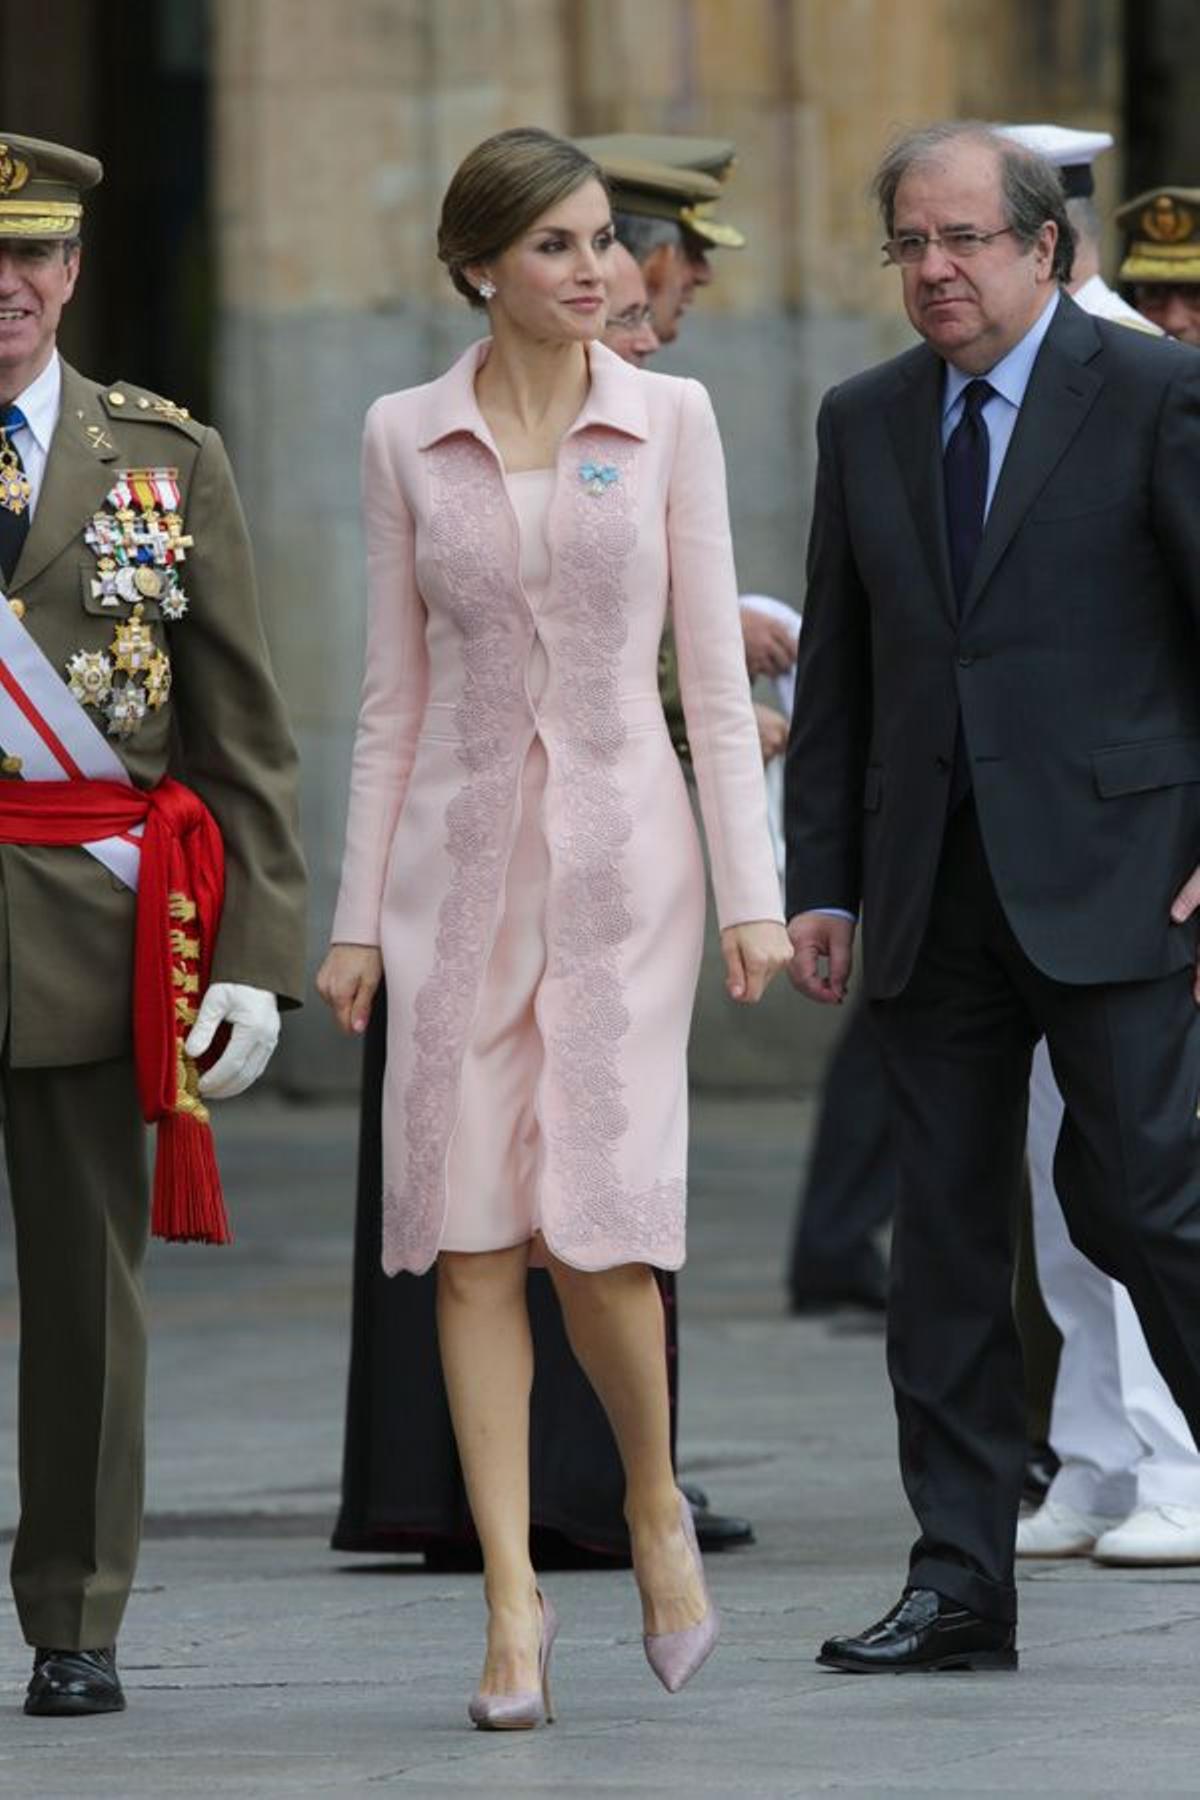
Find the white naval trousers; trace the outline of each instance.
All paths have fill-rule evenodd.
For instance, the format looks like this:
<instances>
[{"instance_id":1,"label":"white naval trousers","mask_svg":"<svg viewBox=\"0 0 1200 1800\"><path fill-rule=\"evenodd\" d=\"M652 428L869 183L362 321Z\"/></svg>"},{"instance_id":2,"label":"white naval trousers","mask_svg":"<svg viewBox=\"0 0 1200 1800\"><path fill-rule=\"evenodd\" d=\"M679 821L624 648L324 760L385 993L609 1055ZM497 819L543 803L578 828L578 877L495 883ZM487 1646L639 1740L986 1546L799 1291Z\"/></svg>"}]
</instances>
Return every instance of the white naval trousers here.
<instances>
[{"instance_id":1,"label":"white naval trousers","mask_svg":"<svg viewBox=\"0 0 1200 1800\"><path fill-rule=\"evenodd\" d=\"M1044 1040L1036 1048L1031 1079L1027 1146L1032 1190L1034 1244L1040 1284L1047 1307L1062 1335L1063 1345L1051 1416L1050 1441L1062 1464L1047 1497L1080 1511L1121 1519L1138 1506L1171 1504L1200 1507L1200 1460L1189 1427L1153 1361L1126 1288L1097 1269L1071 1242L1053 1183L1053 1161L1064 1109Z\"/></svg>"}]
</instances>

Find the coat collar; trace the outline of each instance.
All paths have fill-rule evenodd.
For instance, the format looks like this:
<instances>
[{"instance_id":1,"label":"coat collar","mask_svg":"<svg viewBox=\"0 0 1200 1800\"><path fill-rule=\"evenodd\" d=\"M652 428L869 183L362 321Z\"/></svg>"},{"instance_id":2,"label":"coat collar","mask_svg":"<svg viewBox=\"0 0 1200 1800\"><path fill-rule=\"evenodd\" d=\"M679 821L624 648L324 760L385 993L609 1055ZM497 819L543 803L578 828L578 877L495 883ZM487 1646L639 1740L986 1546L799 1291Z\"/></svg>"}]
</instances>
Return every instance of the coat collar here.
<instances>
[{"instance_id":1,"label":"coat collar","mask_svg":"<svg viewBox=\"0 0 1200 1800\"><path fill-rule=\"evenodd\" d=\"M490 350L492 339L486 338L474 343L442 376L428 385L424 392L417 448L425 450L456 433L471 434L496 454L495 442L479 407L475 393L475 378ZM581 411L568 431L568 437L590 426L605 426L644 441L650 433L641 373L598 342L588 345L590 386Z\"/></svg>"},{"instance_id":2,"label":"coat collar","mask_svg":"<svg viewBox=\"0 0 1200 1800\"><path fill-rule=\"evenodd\" d=\"M115 479L110 465L118 459L118 448L109 431L110 422L99 403L95 384L89 383L64 361L58 422L52 438L36 510L10 583L13 593L34 580L79 533L82 525L102 504Z\"/></svg>"},{"instance_id":3,"label":"coat collar","mask_svg":"<svg viewBox=\"0 0 1200 1800\"><path fill-rule=\"evenodd\" d=\"M962 616L977 603L1023 518L1087 415L1103 380L1098 369L1090 366L1103 346L1092 319L1063 292L1035 361L991 506ZM941 425L945 363L924 343L905 353L898 361L896 386L886 406L890 432L934 583L949 621L957 627L960 617L951 579L946 528Z\"/></svg>"}]
</instances>

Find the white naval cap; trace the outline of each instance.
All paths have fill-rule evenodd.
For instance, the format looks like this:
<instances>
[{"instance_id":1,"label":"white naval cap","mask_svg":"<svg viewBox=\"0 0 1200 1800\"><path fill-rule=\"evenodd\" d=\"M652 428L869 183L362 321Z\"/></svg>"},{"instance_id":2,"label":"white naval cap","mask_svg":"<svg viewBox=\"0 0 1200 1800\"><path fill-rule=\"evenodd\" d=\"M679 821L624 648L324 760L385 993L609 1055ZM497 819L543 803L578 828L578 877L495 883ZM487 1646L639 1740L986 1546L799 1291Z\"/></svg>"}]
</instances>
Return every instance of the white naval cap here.
<instances>
[{"instance_id":1,"label":"white naval cap","mask_svg":"<svg viewBox=\"0 0 1200 1800\"><path fill-rule=\"evenodd\" d=\"M1113 147L1115 140L1107 131L1073 129L1050 124L1020 124L994 126L997 133L1040 155L1058 169L1067 199L1089 197L1094 191L1092 164L1096 156Z\"/></svg>"}]
</instances>

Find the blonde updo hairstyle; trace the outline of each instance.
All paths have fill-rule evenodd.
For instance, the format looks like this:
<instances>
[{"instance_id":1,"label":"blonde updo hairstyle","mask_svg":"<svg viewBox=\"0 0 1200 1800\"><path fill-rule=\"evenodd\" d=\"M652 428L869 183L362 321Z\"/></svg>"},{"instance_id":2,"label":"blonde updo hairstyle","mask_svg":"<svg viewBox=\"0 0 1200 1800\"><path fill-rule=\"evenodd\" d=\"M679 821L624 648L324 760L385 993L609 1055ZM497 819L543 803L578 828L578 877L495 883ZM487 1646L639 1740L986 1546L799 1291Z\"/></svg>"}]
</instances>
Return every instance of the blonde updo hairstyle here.
<instances>
[{"instance_id":1,"label":"blonde updo hairstyle","mask_svg":"<svg viewBox=\"0 0 1200 1800\"><path fill-rule=\"evenodd\" d=\"M444 197L438 231L437 255L447 268L455 288L475 307L483 307L485 302L465 274L467 267L492 261L520 237L546 211L593 179L608 191L600 166L575 145L540 128L520 127L495 134L477 145L457 168Z\"/></svg>"}]
</instances>

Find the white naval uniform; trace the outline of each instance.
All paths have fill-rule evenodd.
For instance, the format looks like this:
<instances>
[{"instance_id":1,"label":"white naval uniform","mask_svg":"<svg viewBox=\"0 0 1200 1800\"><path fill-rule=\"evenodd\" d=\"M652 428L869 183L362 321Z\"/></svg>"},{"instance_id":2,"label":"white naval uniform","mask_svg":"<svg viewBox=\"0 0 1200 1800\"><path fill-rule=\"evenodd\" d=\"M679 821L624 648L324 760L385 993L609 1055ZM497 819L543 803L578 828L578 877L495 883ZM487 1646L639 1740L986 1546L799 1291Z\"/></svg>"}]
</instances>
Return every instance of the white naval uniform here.
<instances>
[{"instance_id":1,"label":"white naval uniform","mask_svg":"<svg viewBox=\"0 0 1200 1800\"><path fill-rule=\"evenodd\" d=\"M1034 1240L1040 1285L1049 1311L1064 1338L1050 1425L1050 1443L1063 1463L1047 1498L1083 1513L1120 1517L1137 1507L1167 1504L1200 1507L1200 1458L1188 1426L1153 1361L1126 1288L1097 1269L1070 1241L1053 1182L1053 1159L1064 1110L1044 1041L1034 1055L1027 1144L1033 1199ZM1091 313L1162 335L1095 275L1074 292L1075 302Z\"/></svg>"},{"instance_id":2,"label":"white naval uniform","mask_svg":"<svg viewBox=\"0 0 1200 1800\"><path fill-rule=\"evenodd\" d=\"M1063 1463L1046 1498L1084 1513L1119 1518L1139 1507L1169 1504L1200 1508L1200 1458L1186 1422L1155 1365L1125 1287L1096 1268L1070 1241L1053 1183L1053 1159L1064 1109L1043 1040L1035 1052L1031 1084L1027 1146L1033 1199L1033 1230L1039 1280L1047 1308L1064 1337L1050 1423L1050 1444Z\"/></svg>"}]
</instances>

